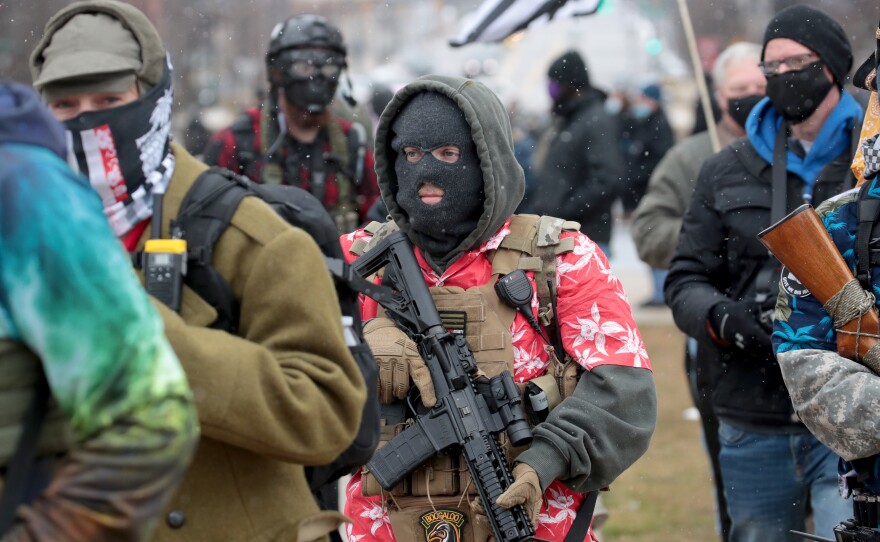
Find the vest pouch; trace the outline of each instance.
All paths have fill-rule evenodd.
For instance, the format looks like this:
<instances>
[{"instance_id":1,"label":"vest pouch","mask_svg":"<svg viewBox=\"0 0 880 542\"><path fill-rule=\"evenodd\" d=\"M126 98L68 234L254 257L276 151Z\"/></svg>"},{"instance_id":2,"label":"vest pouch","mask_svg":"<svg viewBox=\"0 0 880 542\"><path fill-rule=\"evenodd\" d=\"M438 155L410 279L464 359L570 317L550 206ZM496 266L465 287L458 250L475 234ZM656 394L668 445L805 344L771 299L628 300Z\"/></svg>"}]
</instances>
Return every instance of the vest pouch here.
<instances>
[{"instance_id":1,"label":"vest pouch","mask_svg":"<svg viewBox=\"0 0 880 542\"><path fill-rule=\"evenodd\" d=\"M410 496L417 497L451 496L460 494L462 487L459 472L459 464L460 454L453 452L438 454L412 473L410 488Z\"/></svg>"},{"instance_id":2,"label":"vest pouch","mask_svg":"<svg viewBox=\"0 0 880 542\"><path fill-rule=\"evenodd\" d=\"M429 501L426 496L415 501L410 501L401 509L389 501L388 513L396 539L402 541L424 542L433 541L487 542L492 538L487 524L481 525L474 523L467 497L447 497L433 498Z\"/></svg>"},{"instance_id":3,"label":"vest pouch","mask_svg":"<svg viewBox=\"0 0 880 542\"><path fill-rule=\"evenodd\" d=\"M557 383L561 401L573 394L578 382L582 369L576 360L566 353L563 362L559 360L554 348L548 345L547 350L549 357L549 363L547 373L553 375Z\"/></svg>"},{"instance_id":4,"label":"vest pouch","mask_svg":"<svg viewBox=\"0 0 880 542\"><path fill-rule=\"evenodd\" d=\"M510 330L516 314L515 309L502 304L494 292L494 283L464 290L458 287L439 287L429 288L445 326L452 332L464 332L479 368L488 377L496 376L506 369L513 374L513 348ZM455 323L464 321L463 329L455 329Z\"/></svg>"},{"instance_id":5,"label":"vest pouch","mask_svg":"<svg viewBox=\"0 0 880 542\"><path fill-rule=\"evenodd\" d=\"M381 496L388 493L395 497L402 497L408 493L409 477L404 478L402 482L395 486L389 491L385 490L372 475L366 465L361 467L362 478L361 493L365 496ZM377 450L386 444L397 434L407 428L406 424L400 424L386 425L383 419L380 429L380 439Z\"/></svg>"}]
</instances>

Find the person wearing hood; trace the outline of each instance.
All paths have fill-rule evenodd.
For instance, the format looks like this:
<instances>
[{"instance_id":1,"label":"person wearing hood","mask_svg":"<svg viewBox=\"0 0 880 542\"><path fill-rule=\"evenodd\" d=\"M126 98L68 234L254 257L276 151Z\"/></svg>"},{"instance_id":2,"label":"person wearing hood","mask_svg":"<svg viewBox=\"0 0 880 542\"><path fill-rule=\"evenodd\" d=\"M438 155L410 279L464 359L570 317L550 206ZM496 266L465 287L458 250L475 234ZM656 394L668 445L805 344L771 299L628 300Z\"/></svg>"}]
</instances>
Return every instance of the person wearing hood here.
<instances>
[{"instance_id":1,"label":"person wearing hood","mask_svg":"<svg viewBox=\"0 0 880 542\"><path fill-rule=\"evenodd\" d=\"M130 261L110 229L94 192L67 164L64 128L51 116L32 89L16 83L0 83L0 311L0 539L6 542L42 540L95 541L148 541L163 508L181 481L198 439L198 427L192 395L180 364L162 333L162 321L131 272Z\"/></svg>"},{"instance_id":2,"label":"person wearing hood","mask_svg":"<svg viewBox=\"0 0 880 542\"><path fill-rule=\"evenodd\" d=\"M218 310L185 283L182 287L179 313L153 298L162 318L167 336L193 388L202 435L196 456L181 486L165 510L154 540L324 540L344 519L337 511L320 512L309 490L304 466L328 464L349 446L357 433L366 396L364 380L346 344L337 297L317 244L303 231L292 227L261 199L244 197L213 248L211 264L233 293L236 327L222 327L218 322ZM50 19L30 59L34 84L67 130L69 161L87 177L102 201L113 231L131 253L142 251L150 233L147 226L155 216L161 239L170 239L170 222L178 216L184 197L207 168L169 138L172 100L172 66L157 31L144 14L132 6L115 0L89 0L68 5ZM154 195L162 192L161 208L154 208Z\"/></svg>"},{"instance_id":3,"label":"person wearing hood","mask_svg":"<svg viewBox=\"0 0 880 542\"><path fill-rule=\"evenodd\" d=\"M777 304L773 343L784 380L799 417L815 436L847 462L845 470L847 490L859 495L861 502L854 502L853 525L870 528L876 533L877 523L868 521L859 513L858 505L864 506L865 498L880 496L880 477L876 466L880 460L880 436L876 413L877 402L880 397L880 377L865 359L857 361L840 356L837 349L837 326L822 304L809 291L796 291L786 279ZM860 240L877 236L878 218L875 214L865 230L860 229L860 205L865 202L876 202L880 179L880 103L877 92L877 54L880 50L880 25L875 40L878 49L857 69L853 79L855 85L871 92L868 109L863 123L858 154L852 164L853 171L862 182L861 186L823 203L816 209L831 239L864 290L871 308L880 283L880 268L873 249L865 254L860 247Z\"/></svg>"},{"instance_id":4,"label":"person wearing hood","mask_svg":"<svg viewBox=\"0 0 880 542\"><path fill-rule=\"evenodd\" d=\"M705 131L682 140L665 155L651 175L647 191L635 211L632 224L632 234L640 259L656 269L668 269L677 244L684 214L690 201L701 166L714 153L709 133ZM718 57L712 71L712 78L715 83L715 97L722 114L716 130L722 147L726 147L745 134L745 124L752 107L765 96L766 80L758 66L761 54L761 44L740 42L726 48ZM714 385L710 378L710 367L702 367L695 342L691 338L685 359L686 370L694 402L701 415L707 451L711 461L720 529L723 539L729 530L729 522L718 463L717 419L712 411L708 398Z\"/></svg>"},{"instance_id":5,"label":"person wearing hood","mask_svg":"<svg viewBox=\"0 0 880 542\"><path fill-rule=\"evenodd\" d=\"M837 462L833 453L812 436L794 412L771 346L772 314L779 291L779 264L755 236L803 203L824 200L855 185L850 168L863 111L842 86L853 61L849 40L840 25L819 9L800 5L780 10L766 27L760 66L767 80L766 96L753 107L745 123L746 135L703 162L665 285L666 298L678 328L697 340L701 364L709 366L713 388L710 403L719 421L719 461L731 523L730 542L785 539L791 529L803 531L808 508L812 510L816 533L828 536L835 525L847 515L847 503L837 497Z\"/></svg>"},{"instance_id":6,"label":"person wearing hood","mask_svg":"<svg viewBox=\"0 0 880 542\"><path fill-rule=\"evenodd\" d=\"M620 129L616 120L605 109L606 94L592 86L585 61L577 51L571 50L554 60L548 70L548 92L553 102L552 111L554 121L540 139L533 155L532 167L538 179L535 200L525 202L528 212L561 216L581 223L584 232L607 253L610 245L612 224L611 208L625 169L625 164L619 144Z\"/></svg>"},{"instance_id":7,"label":"person wearing hood","mask_svg":"<svg viewBox=\"0 0 880 542\"><path fill-rule=\"evenodd\" d=\"M411 239L424 278L447 326L465 335L481 370L489 376L508 369L527 390L535 385L562 400L534 429L534 441L528 449L520 450L513 466L514 482L497 502L503 507L522 503L535 523L538 538L563 541L587 494L605 488L646 451L656 421L656 395L650 363L620 282L610 272L608 261L595 242L579 231L577 223L546 217L513 214L524 193L524 172L515 159L510 121L498 97L480 82L456 77L429 75L415 80L396 93L380 118L376 141L376 160L380 189L393 222L374 223L341 238L351 260L370 250L387 231L399 229ZM348 537L362 541L425 540L440 516L432 510L448 510L463 522L459 540L488 540L487 524L468 505L468 482L454 465L455 458L443 453L415 471L404 485L383 493L368 473L356 472L347 490L346 514L353 519ZM381 316L375 301L364 300L365 335L380 365L380 398L391 405L407 397L410 375L425 398L434 391L413 343L386 318ZM494 291L499 277L523 268L535 293L526 315L504 304ZM545 284L555 302L555 318L541 292ZM556 347L544 337L553 337L557 325L562 343ZM563 352L563 362L552 352Z\"/></svg>"}]
</instances>

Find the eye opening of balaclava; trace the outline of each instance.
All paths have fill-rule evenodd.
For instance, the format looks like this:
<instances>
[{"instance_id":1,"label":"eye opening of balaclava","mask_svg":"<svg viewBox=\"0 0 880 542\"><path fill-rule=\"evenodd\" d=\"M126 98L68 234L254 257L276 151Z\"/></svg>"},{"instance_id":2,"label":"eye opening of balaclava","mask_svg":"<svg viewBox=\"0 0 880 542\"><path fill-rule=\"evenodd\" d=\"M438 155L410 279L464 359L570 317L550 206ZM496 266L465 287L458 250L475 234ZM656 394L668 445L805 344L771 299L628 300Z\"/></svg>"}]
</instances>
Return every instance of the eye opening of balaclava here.
<instances>
[{"instance_id":1,"label":"eye opening of balaclava","mask_svg":"<svg viewBox=\"0 0 880 542\"><path fill-rule=\"evenodd\" d=\"M391 124L391 148L395 154L394 169L396 176L395 200L407 217L409 224L416 236L416 243L423 251L431 264L441 269L447 268L457 248L470 249L459 245L475 230L484 211L485 195L480 160L473 140L471 128L460 108L448 97L435 92L423 92L413 96L398 112ZM426 151L434 150L446 145L455 145L462 154L454 163L443 162L427 152L417 162L408 161L404 153L405 147L414 147ZM435 196L440 190L443 196L438 203L428 203L427 192Z\"/></svg>"}]
</instances>

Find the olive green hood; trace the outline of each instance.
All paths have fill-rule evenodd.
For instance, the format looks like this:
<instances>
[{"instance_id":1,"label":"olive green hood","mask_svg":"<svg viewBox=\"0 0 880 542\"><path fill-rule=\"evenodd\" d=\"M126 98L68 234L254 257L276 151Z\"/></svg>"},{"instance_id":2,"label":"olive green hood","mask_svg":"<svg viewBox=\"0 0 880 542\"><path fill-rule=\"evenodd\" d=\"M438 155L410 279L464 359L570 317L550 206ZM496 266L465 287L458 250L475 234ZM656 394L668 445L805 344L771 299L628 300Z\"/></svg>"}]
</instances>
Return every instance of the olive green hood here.
<instances>
[{"instance_id":1,"label":"olive green hood","mask_svg":"<svg viewBox=\"0 0 880 542\"><path fill-rule=\"evenodd\" d=\"M393 220L415 245L419 245L418 239L410 226L408 217L396 200L398 184L394 167L396 154L390 146L394 135L391 127L395 118L403 107L414 95L425 92L435 92L450 98L463 113L470 128L480 162L485 194L483 213L474 231L463 240L446 261L453 262L463 253L478 246L490 238L514 212L523 197L525 185L524 174L514 155L512 133L508 114L497 96L482 83L459 77L435 75L426 75L410 83L397 92L380 117L375 146L375 162L381 194ZM427 254L423 254L432 267L438 267Z\"/></svg>"}]
</instances>

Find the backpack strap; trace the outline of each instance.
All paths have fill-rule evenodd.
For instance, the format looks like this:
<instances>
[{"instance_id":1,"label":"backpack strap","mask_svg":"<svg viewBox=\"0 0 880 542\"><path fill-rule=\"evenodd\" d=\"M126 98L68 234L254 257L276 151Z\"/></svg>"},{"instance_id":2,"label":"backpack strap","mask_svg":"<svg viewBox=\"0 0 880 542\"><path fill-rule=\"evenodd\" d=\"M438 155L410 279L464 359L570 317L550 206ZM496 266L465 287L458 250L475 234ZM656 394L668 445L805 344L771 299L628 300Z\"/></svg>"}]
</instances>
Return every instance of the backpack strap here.
<instances>
[{"instance_id":1,"label":"backpack strap","mask_svg":"<svg viewBox=\"0 0 880 542\"><path fill-rule=\"evenodd\" d=\"M13 455L6 469L6 474L0 497L0 536L7 532L13 525L17 508L24 503L27 497L28 489L36 458L39 439L46 414L51 393L46 379L43 374L35 384L30 406L23 420L23 428Z\"/></svg>"},{"instance_id":2,"label":"backpack strap","mask_svg":"<svg viewBox=\"0 0 880 542\"><path fill-rule=\"evenodd\" d=\"M233 136L235 147L235 153L238 164L239 173L252 179L256 178L257 172L257 167L261 154L255 143L256 140L255 135L256 127L253 121L249 115L244 114L235 119L231 127L231 131Z\"/></svg>"},{"instance_id":3,"label":"backpack strap","mask_svg":"<svg viewBox=\"0 0 880 542\"><path fill-rule=\"evenodd\" d=\"M364 165L364 161L366 153L366 129L360 122L352 122L349 130L346 135L347 139L349 160L349 169L353 183L357 188L363 183L365 170Z\"/></svg>"},{"instance_id":4,"label":"backpack strap","mask_svg":"<svg viewBox=\"0 0 880 542\"><path fill-rule=\"evenodd\" d=\"M198 177L183 199L178 216L172 221L172 227L180 229L188 247L188 271L184 282L217 311L218 318L210 327L220 329L235 333L238 325L238 304L227 281L212 265L214 246L228 226L242 199L251 194L251 181L222 168L212 167Z\"/></svg>"},{"instance_id":5,"label":"backpack strap","mask_svg":"<svg viewBox=\"0 0 880 542\"><path fill-rule=\"evenodd\" d=\"M880 217L880 200L869 193L874 181L863 183L858 194L858 204L857 208L858 226L855 244L856 276L862 288L869 292L873 291L870 272L871 266L871 258L870 243L874 226Z\"/></svg>"}]
</instances>

